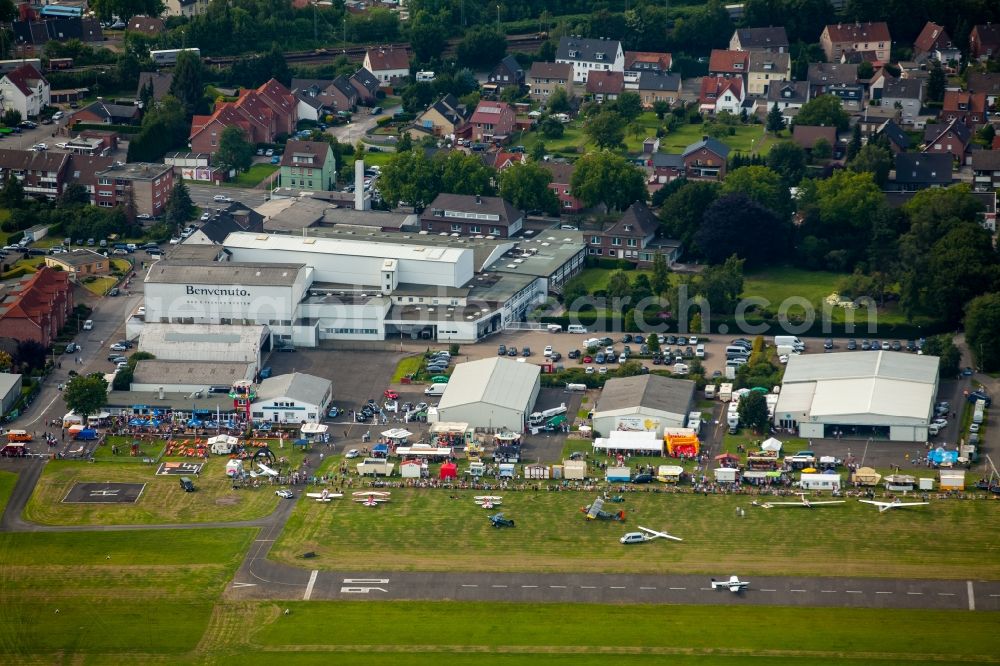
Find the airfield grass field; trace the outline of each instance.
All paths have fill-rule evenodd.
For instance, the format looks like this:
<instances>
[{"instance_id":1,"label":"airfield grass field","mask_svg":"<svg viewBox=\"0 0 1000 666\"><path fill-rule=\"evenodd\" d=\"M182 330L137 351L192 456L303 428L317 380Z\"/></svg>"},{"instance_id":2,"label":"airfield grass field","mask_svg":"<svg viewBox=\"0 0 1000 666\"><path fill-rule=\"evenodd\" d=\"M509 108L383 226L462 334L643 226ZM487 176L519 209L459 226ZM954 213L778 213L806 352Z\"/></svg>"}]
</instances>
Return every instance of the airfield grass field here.
<instances>
[{"instance_id":1,"label":"airfield grass field","mask_svg":"<svg viewBox=\"0 0 1000 666\"><path fill-rule=\"evenodd\" d=\"M269 486L252 489L233 490L230 480L224 474L226 458L214 457L207 461L199 477L194 479L197 491L189 494L183 491L176 476L155 476L157 465L126 462L55 461L48 463L24 512L25 519L44 525L103 525L188 523L251 520L264 517L273 511L279 500ZM73 486L80 482L146 483L138 502L132 504L71 504L62 501ZM178 459L183 460L205 462L199 459Z\"/></svg>"},{"instance_id":2,"label":"airfield grass field","mask_svg":"<svg viewBox=\"0 0 1000 666\"><path fill-rule=\"evenodd\" d=\"M0 514L1 516L13 491L17 479L17 475L13 473L4 471L0 471Z\"/></svg>"},{"instance_id":3,"label":"airfield grass field","mask_svg":"<svg viewBox=\"0 0 1000 666\"><path fill-rule=\"evenodd\" d=\"M942 500L909 512L899 511L883 515L853 499L844 505L809 510L796 507L761 509L750 506L751 497L640 492L627 494L625 503L605 505L608 510L626 510L627 522L587 521L579 509L594 498L597 492L549 491L502 492L504 514L517 522L514 529L494 529L487 520L487 512L473 503L473 496L484 491L439 491L393 489L391 502L372 509L345 500L331 503L299 502L271 552L272 559L300 566L299 554L315 551L310 567L345 570L391 569L417 571L489 571L663 573L708 573L736 571L746 575L770 575L967 578L1000 578L1000 501ZM668 531L685 539L683 543L654 543L653 547L623 548L617 538L637 525ZM747 509L743 519L735 516L737 506Z\"/></svg>"}]
</instances>

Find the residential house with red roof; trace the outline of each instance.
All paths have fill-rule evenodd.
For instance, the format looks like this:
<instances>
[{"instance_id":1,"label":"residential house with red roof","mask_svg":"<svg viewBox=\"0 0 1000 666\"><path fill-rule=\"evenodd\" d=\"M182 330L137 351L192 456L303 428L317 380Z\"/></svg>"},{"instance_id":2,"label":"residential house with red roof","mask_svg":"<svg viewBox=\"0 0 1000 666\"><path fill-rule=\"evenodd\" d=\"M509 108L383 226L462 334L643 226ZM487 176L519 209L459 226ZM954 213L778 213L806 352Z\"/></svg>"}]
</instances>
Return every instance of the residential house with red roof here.
<instances>
[{"instance_id":1,"label":"residential house with red roof","mask_svg":"<svg viewBox=\"0 0 1000 666\"><path fill-rule=\"evenodd\" d=\"M871 53L875 61L881 63L889 62L892 42L888 26L886 22L870 22L866 23L847 23L826 25L820 36L820 44L828 62L838 62L845 58L851 60L852 55Z\"/></svg>"},{"instance_id":2,"label":"residential house with red roof","mask_svg":"<svg viewBox=\"0 0 1000 666\"><path fill-rule=\"evenodd\" d=\"M616 100L620 94L624 91L624 75L622 72L595 70L589 72L586 84L586 93L596 101L599 102Z\"/></svg>"},{"instance_id":3,"label":"residential house with red roof","mask_svg":"<svg viewBox=\"0 0 1000 666\"><path fill-rule=\"evenodd\" d=\"M501 143L509 137L515 128L516 120L516 115L512 107L508 103L492 101L481 101L477 106L470 119L470 124L472 128L472 134L475 141L484 143L495 142Z\"/></svg>"},{"instance_id":4,"label":"residential house with red roof","mask_svg":"<svg viewBox=\"0 0 1000 666\"><path fill-rule=\"evenodd\" d=\"M941 110L938 117L940 122L948 123L953 120L958 120L973 129L987 121L987 114L986 93L975 93L949 90L945 92Z\"/></svg>"},{"instance_id":5,"label":"residential house with red roof","mask_svg":"<svg viewBox=\"0 0 1000 666\"><path fill-rule=\"evenodd\" d=\"M571 181L574 170L574 164L567 162L544 162L540 165L551 173L552 179L548 186L555 193L559 203L560 210L565 213L572 214L581 212L584 208L583 203L572 194Z\"/></svg>"},{"instance_id":6,"label":"residential house with red roof","mask_svg":"<svg viewBox=\"0 0 1000 666\"><path fill-rule=\"evenodd\" d=\"M645 71L666 72L672 68L672 57L671 53L652 52L624 51L625 63L624 67L626 71L647 72Z\"/></svg>"},{"instance_id":7,"label":"residential house with red roof","mask_svg":"<svg viewBox=\"0 0 1000 666\"><path fill-rule=\"evenodd\" d=\"M72 313L74 306L73 292L68 273L43 266L37 272L23 277L12 283L7 283L7 290L0 298L0 336L17 340L33 340L47 347L51 344Z\"/></svg>"},{"instance_id":8,"label":"residential house with red roof","mask_svg":"<svg viewBox=\"0 0 1000 666\"><path fill-rule=\"evenodd\" d=\"M15 110L21 114L22 119L38 116L43 108L50 104L51 96L51 88L49 83L41 73L31 64L24 64L4 74L0 79L0 104L2 111Z\"/></svg>"},{"instance_id":9,"label":"residential house with red roof","mask_svg":"<svg viewBox=\"0 0 1000 666\"><path fill-rule=\"evenodd\" d=\"M750 53L747 51L733 51L721 49L712 49L709 61L709 75L712 77L723 77L727 78L735 76L745 77L749 70L749 65Z\"/></svg>"},{"instance_id":10,"label":"residential house with red roof","mask_svg":"<svg viewBox=\"0 0 1000 666\"><path fill-rule=\"evenodd\" d=\"M931 21L928 21L915 41L913 49L914 60L919 63L929 60L934 60L946 64L951 61L958 62L961 58L961 52L955 45L945 28Z\"/></svg>"},{"instance_id":11,"label":"residential house with red roof","mask_svg":"<svg viewBox=\"0 0 1000 666\"><path fill-rule=\"evenodd\" d=\"M391 48L368 49L363 62L363 68L369 71L382 85L387 86L399 79L404 78L409 75L409 55L405 49Z\"/></svg>"},{"instance_id":12,"label":"residential house with red roof","mask_svg":"<svg viewBox=\"0 0 1000 666\"><path fill-rule=\"evenodd\" d=\"M700 111L714 114L725 111L735 115L739 115L746 97L743 77L726 78L721 76L707 76L702 78L702 82L699 97Z\"/></svg>"},{"instance_id":13,"label":"residential house with red roof","mask_svg":"<svg viewBox=\"0 0 1000 666\"><path fill-rule=\"evenodd\" d=\"M641 266L648 266L652 264L656 254L663 254L669 266L679 257L680 245L677 241L656 239L656 235L660 227L659 221L645 203L637 201L628 208L617 221L601 223L599 227L590 228L586 225L582 228L589 255L622 259Z\"/></svg>"},{"instance_id":14,"label":"residential house with red roof","mask_svg":"<svg viewBox=\"0 0 1000 666\"><path fill-rule=\"evenodd\" d=\"M53 199L61 195L68 181L67 173L70 157L67 153L10 149L0 149L0 182L5 182L11 176L19 179L26 194L38 198Z\"/></svg>"},{"instance_id":15,"label":"residential house with red roof","mask_svg":"<svg viewBox=\"0 0 1000 666\"><path fill-rule=\"evenodd\" d=\"M961 165L966 164L968 151L971 143L972 133L969 127L959 120L955 119L943 124L930 124L926 126L923 139L924 147L921 152L928 153L949 153L956 162Z\"/></svg>"},{"instance_id":16,"label":"residential house with red roof","mask_svg":"<svg viewBox=\"0 0 1000 666\"><path fill-rule=\"evenodd\" d=\"M277 134L289 134L293 132L297 121L297 100L291 92L274 78L254 90L242 90L236 102L219 102L211 116L193 116L189 143L194 152L216 153L222 132L229 126L241 127L249 143L273 143Z\"/></svg>"}]
</instances>

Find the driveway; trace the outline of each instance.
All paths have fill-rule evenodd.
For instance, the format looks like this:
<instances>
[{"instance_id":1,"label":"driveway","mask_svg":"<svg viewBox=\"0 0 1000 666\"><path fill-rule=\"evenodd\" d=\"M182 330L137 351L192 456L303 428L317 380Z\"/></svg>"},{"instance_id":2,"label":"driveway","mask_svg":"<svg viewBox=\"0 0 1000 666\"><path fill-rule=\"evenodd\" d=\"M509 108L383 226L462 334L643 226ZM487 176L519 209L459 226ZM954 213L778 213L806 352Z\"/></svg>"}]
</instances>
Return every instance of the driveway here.
<instances>
[{"instance_id":1,"label":"driveway","mask_svg":"<svg viewBox=\"0 0 1000 666\"><path fill-rule=\"evenodd\" d=\"M355 119L345 125L340 125L328 128L325 132L335 137L339 142L353 145L375 126L380 118L391 116L403 110L401 106L397 106L385 109L378 115L370 115L367 109L360 111L355 115Z\"/></svg>"}]
</instances>

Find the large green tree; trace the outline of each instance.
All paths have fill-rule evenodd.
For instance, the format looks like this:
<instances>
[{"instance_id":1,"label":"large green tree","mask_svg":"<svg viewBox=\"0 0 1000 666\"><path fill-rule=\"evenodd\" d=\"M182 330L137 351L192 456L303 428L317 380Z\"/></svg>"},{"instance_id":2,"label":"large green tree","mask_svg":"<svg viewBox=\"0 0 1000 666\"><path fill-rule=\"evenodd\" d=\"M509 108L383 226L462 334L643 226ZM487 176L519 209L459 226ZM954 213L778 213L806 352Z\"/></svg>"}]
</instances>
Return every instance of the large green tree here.
<instances>
[{"instance_id":1,"label":"large green tree","mask_svg":"<svg viewBox=\"0 0 1000 666\"><path fill-rule=\"evenodd\" d=\"M601 149L617 149L623 145L626 124L621 115L613 111L603 111L587 119L584 129L589 138Z\"/></svg>"},{"instance_id":2,"label":"large green tree","mask_svg":"<svg viewBox=\"0 0 1000 666\"><path fill-rule=\"evenodd\" d=\"M420 213L440 192L440 179L434 164L421 149L395 154L382 169L379 180L379 188L383 198L393 207L397 204L413 206Z\"/></svg>"},{"instance_id":3,"label":"large green tree","mask_svg":"<svg viewBox=\"0 0 1000 666\"><path fill-rule=\"evenodd\" d=\"M558 212L559 205L557 197L550 187L552 176L550 172L542 166L536 163L529 162L514 165L502 171L500 175L500 195L519 209L527 211L541 210L551 215Z\"/></svg>"},{"instance_id":4,"label":"large green tree","mask_svg":"<svg viewBox=\"0 0 1000 666\"><path fill-rule=\"evenodd\" d=\"M797 186L805 174L807 166L807 157L805 151L792 141L782 141L773 145L768 153L766 164L769 168L780 174L786 187L792 187Z\"/></svg>"},{"instance_id":5,"label":"large green tree","mask_svg":"<svg viewBox=\"0 0 1000 666\"><path fill-rule=\"evenodd\" d=\"M744 283L743 271L744 261L733 254L721 264L705 267L696 285L697 291L708 302L712 312L727 314L733 313L743 291ZM683 287L683 283L677 286Z\"/></svg>"},{"instance_id":6,"label":"large green tree","mask_svg":"<svg viewBox=\"0 0 1000 666\"><path fill-rule=\"evenodd\" d=\"M495 192L493 183L496 178L496 171L482 162L478 155L464 153L460 151L453 151L448 153L439 153L434 160L436 168L439 174L440 191L456 194L492 196Z\"/></svg>"},{"instance_id":7,"label":"large green tree","mask_svg":"<svg viewBox=\"0 0 1000 666\"><path fill-rule=\"evenodd\" d=\"M777 103L774 103L768 113L766 123L766 127L767 131L776 134L786 128L786 122L780 109L779 108Z\"/></svg>"},{"instance_id":8,"label":"large green tree","mask_svg":"<svg viewBox=\"0 0 1000 666\"><path fill-rule=\"evenodd\" d=\"M158 16L164 12L164 3L160 0L91 0L87 5L98 17L105 21L109 21L114 17L120 18L127 25L131 18L139 15Z\"/></svg>"},{"instance_id":9,"label":"large green tree","mask_svg":"<svg viewBox=\"0 0 1000 666\"><path fill-rule=\"evenodd\" d=\"M101 374L95 373L90 375L78 375L69 380L63 392L63 398L68 408L84 418L92 414L98 413L107 403L107 397L108 383Z\"/></svg>"},{"instance_id":10,"label":"large green tree","mask_svg":"<svg viewBox=\"0 0 1000 666\"><path fill-rule=\"evenodd\" d=\"M505 56L507 49L507 37L493 26L479 26L466 32L456 49L458 63L462 66L471 68L476 70L491 69Z\"/></svg>"},{"instance_id":11,"label":"large green tree","mask_svg":"<svg viewBox=\"0 0 1000 666\"><path fill-rule=\"evenodd\" d=\"M704 213L702 223L694 239L708 263L721 263L728 257L735 255L753 265L761 265L775 256L783 256L788 250L791 225L787 218L781 219L777 214L753 200L740 191L732 194L724 195L712 203Z\"/></svg>"},{"instance_id":12,"label":"large green tree","mask_svg":"<svg viewBox=\"0 0 1000 666\"><path fill-rule=\"evenodd\" d=\"M447 19L442 20L442 16L436 16L427 11L420 10L415 12L411 17L409 34L411 47L418 63L426 63L438 57L447 45L447 35L445 27L450 24Z\"/></svg>"},{"instance_id":13,"label":"large green tree","mask_svg":"<svg viewBox=\"0 0 1000 666\"><path fill-rule=\"evenodd\" d=\"M214 159L215 163L226 170L244 171L251 166L254 152L254 148L246 139L243 129L237 126L225 127L220 137L218 149Z\"/></svg>"},{"instance_id":14,"label":"large green tree","mask_svg":"<svg viewBox=\"0 0 1000 666\"><path fill-rule=\"evenodd\" d=\"M695 237L702 224L705 211L720 195L720 184L709 181L692 181L683 185L665 200L659 214L667 235L680 241L685 249L685 253L695 257L704 257L702 250L697 244Z\"/></svg>"},{"instance_id":15,"label":"large green tree","mask_svg":"<svg viewBox=\"0 0 1000 666\"><path fill-rule=\"evenodd\" d=\"M172 227L171 231L176 232L180 226L193 218L195 213L195 207L186 184L181 177L176 181L167 202L165 216L166 223Z\"/></svg>"},{"instance_id":16,"label":"large green tree","mask_svg":"<svg viewBox=\"0 0 1000 666\"><path fill-rule=\"evenodd\" d=\"M670 285L670 269L663 254L658 252L654 255L654 259L652 269L653 273L650 285L652 290L655 295L662 295L666 293Z\"/></svg>"},{"instance_id":17,"label":"large green tree","mask_svg":"<svg viewBox=\"0 0 1000 666\"><path fill-rule=\"evenodd\" d=\"M799 258L802 264L842 271L851 271L859 261L863 260L871 238L874 221L886 205L884 196L869 173L859 173L843 170L834 173L830 178L818 181L803 181L799 199L799 210L804 214L800 230L801 238Z\"/></svg>"},{"instance_id":18,"label":"large green tree","mask_svg":"<svg viewBox=\"0 0 1000 666\"><path fill-rule=\"evenodd\" d=\"M548 111L554 114L561 113L568 113L571 109L568 92L566 88L562 86L557 86L552 92L546 102L546 107Z\"/></svg>"},{"instance_id":19,"label":"large green tree","mask_svg":"<svg viewBox=\"0 0 1000 666\"><path fill-rule=\"evenodd\" d=\"M841 131L846 130L849 124L849 114L843 110L840 99L833 95L828 94L818 96L804 104L800 109L794 120L794 125L809 126L832 126Z\"/></svg>"},{"instance_id":20,"label":"large green tree","mask_svg":"<svg viewBox=\"0 0 1000 666\"><path fill-rule=\"evenodd\" d=\"M765 166L753 166L742 167L731 171L726 177L722 185L722 194L742 193L765 208L769 209L781 219L787 219L793 209L788 188L784 183L779 173Z\"/></svg>"},{"instance_id":21,"label":"large green tree","mask_svg":"<svg viewBox=\"0 0 1000 666\"><path fill-rule=\"evenodd\" d=\"M202 63L200 57L191 51L182 51L178 55L169 91L170 94L177 98L188 118L199 112L203 104L204 92L204 75Z\"/></svg>"},{"instance_id":22,"label":"large green tree","mask_svg":"<svg viewBox=\"0 0 1000 666\"><path fill-rule=\"evenodd\" d=\"M622 211L636 201L645 201L647 194L643 172L620 155L605 150L588 154L577 161L571 181L571 187L575 197L588 206L594 206L602 202L610 209Z\"/></svg>"},{"instance_id":23,"label":"large green tree","mask_svg":"<svg viewBox=\"0 0 1000 666\"><path fill-rule=\"evenodd\" d=\"M890 150L874 144L868 144L863 146L849 163L849 167L852 171L871 173L875 183L881 187L885 186L888 181L888 177L893 164L893 157Z\"/></svg>"},{"instance_id":24,"label":"large green tree","mask_svg":"<svg viewBox=\"0 0 1000 666\"><path fill-rule=\"evenodd\" d=\"M770 420L765 395L757 391L752 391L742 397L740 401L737 409L740 421L743 426L751 428L756 434L761 435L769 432Z\"/></svg>"},{"instance_id":25,"label":"large green tree","mask_svg":"<svg viewBox=\"0 0 1000 666\"><path fill-rule=\"evenodd\" d=\"M1000 369L1000 293L993 292L976 297L967 304L964 321L967 345L975 360L977 367L984 372L995 372Z\"/></svg>"},{"instance_id":26,"label":"large green tree","mask_svg":"<svg viewBox=\"0 0 1000 666\"><path fill-rule=\"evenodd\" d=\"M630 92L622 92L614 103L614 109L624 120L626 124L632 122L640 116L643 111L641 98L638 93Z\"/></svg>"}]
</instances>

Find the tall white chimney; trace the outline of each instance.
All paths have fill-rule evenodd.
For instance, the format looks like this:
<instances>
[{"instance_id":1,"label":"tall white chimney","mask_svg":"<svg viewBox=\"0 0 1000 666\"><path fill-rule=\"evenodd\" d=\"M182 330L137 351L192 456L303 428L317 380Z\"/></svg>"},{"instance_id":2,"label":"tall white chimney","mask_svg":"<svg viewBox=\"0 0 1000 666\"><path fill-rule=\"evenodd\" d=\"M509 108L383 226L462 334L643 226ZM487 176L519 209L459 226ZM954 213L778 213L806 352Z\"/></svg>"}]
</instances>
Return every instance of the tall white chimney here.
<instances>
[{"instance_id":1,"label":"tall white chimney","mask_svg":"<svg viewBox=\"0 0 1000 666\"><path fill-rule=\"evenodd\" d=\"M369 209L370 201L364 188L365 171L365 164L363 159L359 159L355 161L355 210L361 211Z\"/></svg>"}]
</instances>

